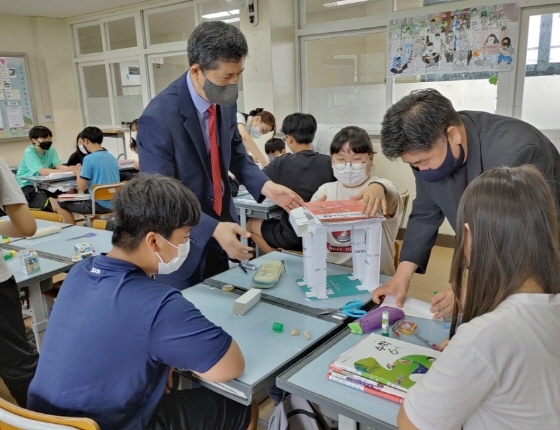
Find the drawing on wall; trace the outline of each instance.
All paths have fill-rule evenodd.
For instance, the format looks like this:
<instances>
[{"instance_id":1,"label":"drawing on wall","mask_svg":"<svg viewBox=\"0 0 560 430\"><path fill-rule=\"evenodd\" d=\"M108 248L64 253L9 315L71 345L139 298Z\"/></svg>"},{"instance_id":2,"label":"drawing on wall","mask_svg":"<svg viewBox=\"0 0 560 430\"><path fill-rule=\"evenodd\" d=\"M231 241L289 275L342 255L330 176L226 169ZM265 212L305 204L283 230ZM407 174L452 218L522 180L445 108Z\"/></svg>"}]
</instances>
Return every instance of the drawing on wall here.
<instances>
[{"instance_id":1,"label":"drawing on wall","mask_svg":"<svg viewBox=\"0 0 560 430\"><path fill-rule=\"evenodd\" d=\"M390 57L388 76L491 71L511 71L516 57L516 48L513 42L517 40L519 21L519 5L514 3L492 6L482 6L420 16L391 20L389 27L389 49Z\"/></svg>"}]
</instances>

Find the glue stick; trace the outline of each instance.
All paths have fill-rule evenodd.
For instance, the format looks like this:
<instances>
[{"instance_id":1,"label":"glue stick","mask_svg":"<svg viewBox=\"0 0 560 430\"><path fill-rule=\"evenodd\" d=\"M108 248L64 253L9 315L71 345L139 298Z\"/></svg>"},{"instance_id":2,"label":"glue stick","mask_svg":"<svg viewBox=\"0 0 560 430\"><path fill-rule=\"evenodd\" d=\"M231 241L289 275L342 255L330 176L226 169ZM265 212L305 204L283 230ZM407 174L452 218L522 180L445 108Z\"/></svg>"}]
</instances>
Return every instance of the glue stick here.
<instances>
[{"instance_id":1,"label":"glue stick","mask_svg":"<svg viewBox=\"0 0 560 430\"><path fill-rule=\"evenodd\" d=\"M389 335L389 313L386 311L385 310L382 314L382 336L388 337Z\"/></svg>"}]
</instances>

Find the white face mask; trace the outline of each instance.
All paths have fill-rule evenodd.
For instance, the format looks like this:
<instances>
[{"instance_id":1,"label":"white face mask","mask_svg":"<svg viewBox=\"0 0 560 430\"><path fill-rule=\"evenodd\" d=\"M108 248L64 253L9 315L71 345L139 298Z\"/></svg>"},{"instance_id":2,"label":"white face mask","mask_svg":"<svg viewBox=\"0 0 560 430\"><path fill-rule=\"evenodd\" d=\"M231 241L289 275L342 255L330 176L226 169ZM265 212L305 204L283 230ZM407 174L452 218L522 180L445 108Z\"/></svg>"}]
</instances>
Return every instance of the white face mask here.
<instances>
[{"instance_id":1,"label":"white face mask","mask_svg":"<svg viewBox=\"0 0 560 430\"><path fill-rule=\"evenodd\" d=\"M356 171L348 162L343 169L338 169L333 163L333 173L337 180L344 185L349 186L355 186L359 185L365 181L367 177L366 172L366 167L367 163L362 163L361 167Z\"/></svg>"},{"instance_id":2,"label":"white face mask","mask_svg":"<svg viewBox=\"0 0 560 430\"><path fill-rule=\"evenodd\" d=\"M132 139L136 140L137 136L137 131L131 131L130 134Z\"/></svg>"},{"instance_id":3,"label":"white face mask","mask_svg":"<svg viewBox=\"0 0 560 430\"><path fill-rule=\"evenodd\" d=\"M190 250L190 240L183 244L177 246L166 240L163 236L159 235L160 237L172 246L178 249L178 255L169 262L165 263L157 251L156 254L160 260L160 263L158 263L158 274L165 275L172 273L178 270L182 265L187 258Z\"/></svg>"},{"instance_id":4,"label":"white face mask","mask_svg":"<svg viewBox=\"0 0 560 430\"><path fill-rule=\"evenodd\" d=\"M78 146L81 153L84 153L82 154L87 155L88 153L84 146L85 145L79 144Z\"/></svg>"},{"instance_id":5,"label":"white face mask","mask_svg":"<svg viewBox=\"0 0 560 430\"><path fill-rule=\"evenodd\" d=\"M253 138L258 138L262 137L262 134L259 127L251 127L249 133L249 135Z\"/></svg>"}]
</instances>

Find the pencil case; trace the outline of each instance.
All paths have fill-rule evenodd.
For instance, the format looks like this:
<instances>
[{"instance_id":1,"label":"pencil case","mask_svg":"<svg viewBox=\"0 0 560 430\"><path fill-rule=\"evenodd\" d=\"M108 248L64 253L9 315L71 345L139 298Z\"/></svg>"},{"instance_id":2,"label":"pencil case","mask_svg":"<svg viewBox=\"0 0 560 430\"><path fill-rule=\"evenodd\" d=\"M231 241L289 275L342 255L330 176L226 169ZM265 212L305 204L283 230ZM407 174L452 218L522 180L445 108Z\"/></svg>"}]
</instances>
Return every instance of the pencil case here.
<instances>
[{"instance_id":1,"label":"pencil case","mask_svg":"<svg viewBox=\"0 0 560 430\"><path fill-rule=\"evenodd\" d=\"M283 261L273 260L262 264L253 276L252 281L252 287L255 288L265 289L273 287L278 281L284 268Z\"/></svg>"}]
</instances>

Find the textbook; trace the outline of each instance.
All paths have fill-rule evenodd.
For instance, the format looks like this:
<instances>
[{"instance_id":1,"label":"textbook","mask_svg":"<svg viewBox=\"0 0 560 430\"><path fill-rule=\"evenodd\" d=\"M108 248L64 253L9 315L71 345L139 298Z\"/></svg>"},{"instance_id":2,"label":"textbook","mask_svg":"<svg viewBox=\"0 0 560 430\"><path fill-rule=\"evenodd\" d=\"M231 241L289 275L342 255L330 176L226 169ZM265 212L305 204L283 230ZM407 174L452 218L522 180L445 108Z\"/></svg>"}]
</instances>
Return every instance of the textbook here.
<instances>
[{"instance_id":1,"label":"textbook","mask_svg":"<svg viewBox=\"0 0 560 430\"><path fill-rule=\"evenodd\" d=\"M351 372L346 371L335 366L331 364L329 367L329 371L328 375L332 375L333 377L346 379L348 381L368 387L372 389L386 393L390 395L399 397L404 398L405 392L401 390L393 388Z\"/></svg>"},{"instance_id":2,"label":"textbook","mask_svg":"<svg viewBox=\"0 0 560 430\"><path fill-rule=\"evenodd\" d=\"M67 171L69 172L61 171L63 172L53 172L46 176L47 179L54 179L71 178L75 177L75 173L71 171Z\"/></svg>"},{"instance_id":3,"label":"textbook","mask_svg":"<svg viewBox=\"0 0 560 430\"><path fill-rule=\"evenodd\" d=\"M365 338L352 348L343 354L330 365L362 377L405 392L421 379L441 353L432 349L391 338L385 337L372 333Z\"/></svg>"},{"instance_id":4,"label":"textbook","mask_svg":"<svg viewBox=\"0 0 560 430\"><path fill-rule=\"evenodd\" d=\"M77 194L60 194L57 198L58 200L63 201L78 201L91 200L91 195L89 194L79 194L75 193Z\"/></svg>"},{"instance_id":5,"label":"textbook","mask_svg":"<svg viewBox=\"0 0 560 430\"><path fill-rule=\"evenodd\" d=\"M376 388L373 388L367 384L362 384L353 380L352 378L348 377L332 372L327 374L327 378L330 380L338 383L376 396L381 397L388 400L399 403L403 403L404 399L403 397L391 395Z\"/></svg>"},{"instance_id":6,"label":"textbook","mask_svg":"<svg viewBox=\"0 0 560 430\"><path fill-rule=\"evenodd\" d=\"M337 200L333 201L317 201L306 203L304 203L305 207L314 218L321 223L359 220L371 218L362 213L362 201L346 200Z\"/></svg>"}]
</instances>

